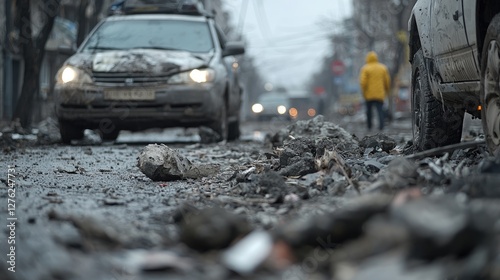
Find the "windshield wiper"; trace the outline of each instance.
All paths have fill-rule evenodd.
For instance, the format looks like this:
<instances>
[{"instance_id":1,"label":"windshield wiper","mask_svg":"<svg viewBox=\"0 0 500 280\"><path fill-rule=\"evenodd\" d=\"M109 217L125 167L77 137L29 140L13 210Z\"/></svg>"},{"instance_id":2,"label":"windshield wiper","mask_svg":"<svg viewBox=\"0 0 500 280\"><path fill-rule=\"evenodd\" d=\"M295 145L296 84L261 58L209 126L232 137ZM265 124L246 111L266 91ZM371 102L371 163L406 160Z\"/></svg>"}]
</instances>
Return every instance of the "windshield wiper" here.
<instances>
[{"instance_id":1,"label":"windshield wiper","mask_svg":"<svg viewBox=\"0 0 500 280\"><path fill-rule=\"evenodd\" d=\"M137 47L134 47L129 49L148 49L165 50L182 51L184 51L184 50L173 48L166 47L152 46L141 46Z\"/></svg>"},{"instance_id":2,"label":"windshield wiper","mask_svg":"<svg viewBox=\"0 0 500 280\"><path fill-rule=\"evenodd\" d=\"M111 47L95 46L91 46L87 47L88 49L95 50L124 50L121 48Z\"/></svg>"}]
</instances>

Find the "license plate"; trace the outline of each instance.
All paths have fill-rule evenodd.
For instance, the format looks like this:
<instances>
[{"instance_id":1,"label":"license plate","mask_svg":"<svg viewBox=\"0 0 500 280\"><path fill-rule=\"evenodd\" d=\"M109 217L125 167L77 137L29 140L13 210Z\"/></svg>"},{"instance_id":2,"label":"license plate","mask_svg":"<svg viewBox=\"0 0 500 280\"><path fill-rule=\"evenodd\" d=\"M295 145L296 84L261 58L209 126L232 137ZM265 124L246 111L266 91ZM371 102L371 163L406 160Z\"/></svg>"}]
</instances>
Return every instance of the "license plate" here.
<instances>
[{"instance_id":1,"label":"license plate","mask_svg":"<svg viewBox=\"0 0 500 280\"><path fill-rule=\"evenodd\" d=\"M135 90L110 90L104 91L104 99L107 100L154 100L155 98L155 92L152 90L142 90L139 89Z\"/></svg>"}]
</instances>

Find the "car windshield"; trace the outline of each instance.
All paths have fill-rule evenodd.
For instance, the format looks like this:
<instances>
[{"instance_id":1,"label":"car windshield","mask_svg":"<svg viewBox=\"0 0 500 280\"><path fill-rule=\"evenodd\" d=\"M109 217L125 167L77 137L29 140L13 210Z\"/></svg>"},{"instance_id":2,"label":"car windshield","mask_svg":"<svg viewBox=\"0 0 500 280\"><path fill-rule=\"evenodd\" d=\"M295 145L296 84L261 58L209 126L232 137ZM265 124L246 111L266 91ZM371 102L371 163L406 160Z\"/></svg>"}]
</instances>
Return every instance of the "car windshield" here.
<instances>
[{"instance_id":1,"label":"car windshield","mask_svg":"<svg viewBox=\"0 0 500 280\"><path fill-rule=\"evenodd\" d=\"M199 53L203 53L210 52L214 46L208 24L205 22L185 21L179 20L119 20L104 22L91 36L82 50L93 52L97 50L122 50L138 48L166 49L171 50L180 50Z\"/></svg>"}]
</instances>

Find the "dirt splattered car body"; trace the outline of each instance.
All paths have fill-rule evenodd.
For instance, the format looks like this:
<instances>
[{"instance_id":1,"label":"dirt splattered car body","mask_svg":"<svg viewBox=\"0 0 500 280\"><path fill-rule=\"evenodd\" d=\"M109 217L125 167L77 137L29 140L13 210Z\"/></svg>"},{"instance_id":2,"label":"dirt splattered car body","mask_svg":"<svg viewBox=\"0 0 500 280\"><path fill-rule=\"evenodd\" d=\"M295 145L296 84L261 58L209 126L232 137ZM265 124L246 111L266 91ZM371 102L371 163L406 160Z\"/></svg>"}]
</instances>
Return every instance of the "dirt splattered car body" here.
<instances>
[{"instance_id":1,"label":"dirt splattered car body","mask_svg":"<svg viewBox=\"0 0 500 280\"><path fill-rule=\"evenodd\" d=\"M103 20L86 39L75 55L68 59L57 75L57 84L55 89L56 103L56 114L59 120L62 140L67 143L82 137L84 129L98 129L104 139L111 140L116 138L120 130L130 130L134 131L152 128L209 126L221 135L220 140L232 140L239 137L239 116L241 100L241 89L238 82L237 69L234 56L244 52L243 46L235 42L227 42L212 18L202 15L166 14L134 14L111 16Z\"/></svg>"},{"instance_id":2,"label":"dirt splattered car body","mask_svg":"<svg viewBox=\"0 0 500 280\"><path fill-rule=\"evenodd\" d=\"M410 41L410 60L412 64L412 109L414 114L415 146L419 150L460 142L462 127L462 123L465 111L482 119L485 135L490 151L495 152L499 150L500 144L500 59L498 59L500 52L500 3L496 1L476 0L443 0L439 1L419 0L414 7L409 23Z\"/></svg>"}]
</instances>

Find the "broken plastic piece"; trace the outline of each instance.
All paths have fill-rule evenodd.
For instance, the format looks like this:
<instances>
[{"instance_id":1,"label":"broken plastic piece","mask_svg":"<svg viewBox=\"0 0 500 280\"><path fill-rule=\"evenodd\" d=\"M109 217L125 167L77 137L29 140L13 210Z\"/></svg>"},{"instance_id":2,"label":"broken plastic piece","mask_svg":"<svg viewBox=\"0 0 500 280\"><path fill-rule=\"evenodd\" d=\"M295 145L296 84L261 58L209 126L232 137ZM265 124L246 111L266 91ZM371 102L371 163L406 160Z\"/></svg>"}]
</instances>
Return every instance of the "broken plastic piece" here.
<instances>
[{"instance_id":1,"label":"broken plastic piece","mask_svg":"<svg viewBox=\"0 0 500 280\"><path fill-rule=\"evenodd\" d=\"M273 241L269 233L262 231L254 231L226 251L222 257L223 263L230 269L241 274L248 274L254 271L259 265L263 263L270 254L273 246Z\"/></svg>"}]
</instances>

